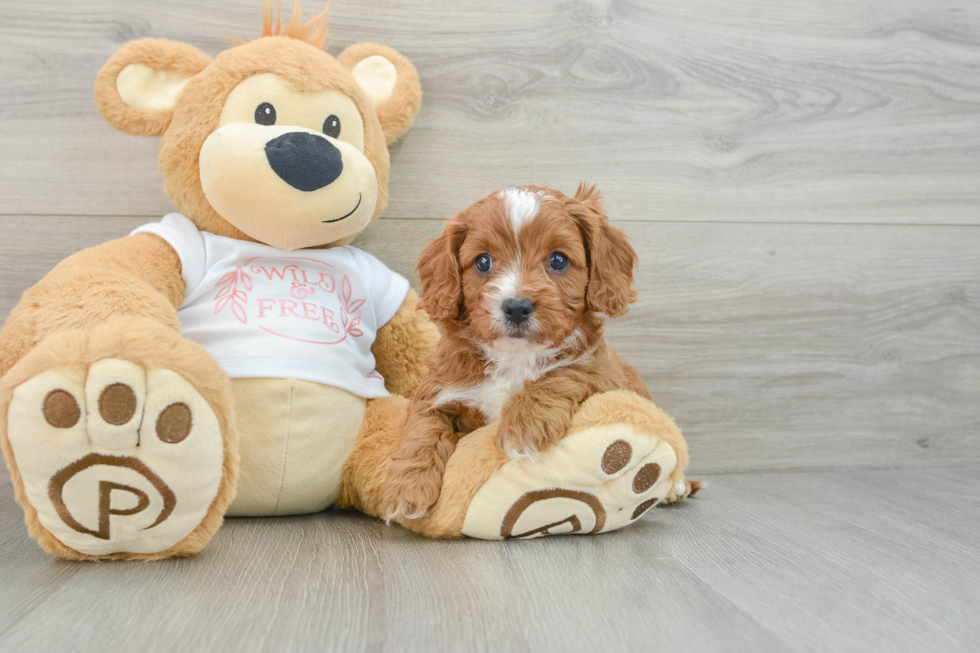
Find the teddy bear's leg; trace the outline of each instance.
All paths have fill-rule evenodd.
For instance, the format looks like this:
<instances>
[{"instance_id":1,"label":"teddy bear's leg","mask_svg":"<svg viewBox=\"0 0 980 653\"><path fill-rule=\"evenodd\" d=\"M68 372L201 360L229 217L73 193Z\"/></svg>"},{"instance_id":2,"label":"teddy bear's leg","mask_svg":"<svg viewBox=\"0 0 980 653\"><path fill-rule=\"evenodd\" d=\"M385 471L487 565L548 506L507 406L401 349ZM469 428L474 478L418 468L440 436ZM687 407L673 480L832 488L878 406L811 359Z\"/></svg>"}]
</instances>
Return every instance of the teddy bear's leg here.
<instances>
[{"instance_id":1,"label":"teddy bear's leg","mask_svg":"<svg viewBox=\"0 0 980 653\"><path fill-rule=\"evenodd\" d=\"M652 403L628 391L615 391L591 397L577 412L569 436L535 460L512 461L495 446L496 423L462 437L446 468L440 498L423 519L400 521L406 527L429 537L453 538L464 535L485 539L502 539L564 533L594 533L615 530L633 522L652 506L688 497L698 487L683 479L688 460L686 443L673 421ZM345 469L345 488L350 488L348 504L374 515L378 514L378 499L390 457L398 445L398 432L407 412L408 401L395 397L370 403L360 439Z\"/></svg>"},{"instance_id":2,"label":"teddy bear's leg","mask_svg":"<svg viewBox=\"0 0 980 653\"><path fill-rule=\"evenodd\" d=\"M146 318L114 317L88 329L55 331L30 351L0 380L0 441L29 530L45 550L69 559L156 559L196 553L212 538L234 493L237 459L228 377L198 345L181 339L175 330Z\"/></svg>"},{"instance_id":3,"label":"teddy bear's leg","mask_svg":"<svg viewBox=\"0 0 980 653\"><path fill-rule=\"evenodd\" d=\"M530 538L552 534L608 532L629 525L653 506L686 498L700 486L686 481L683 475L689 461L686 444L674 421L651 402L628 391L614 391L595 396L586 401L575 416L569 435L534 461L507 462L480 488L469 503L459 528L464 535L486 539Z\"/></svg>"}]
</instances>

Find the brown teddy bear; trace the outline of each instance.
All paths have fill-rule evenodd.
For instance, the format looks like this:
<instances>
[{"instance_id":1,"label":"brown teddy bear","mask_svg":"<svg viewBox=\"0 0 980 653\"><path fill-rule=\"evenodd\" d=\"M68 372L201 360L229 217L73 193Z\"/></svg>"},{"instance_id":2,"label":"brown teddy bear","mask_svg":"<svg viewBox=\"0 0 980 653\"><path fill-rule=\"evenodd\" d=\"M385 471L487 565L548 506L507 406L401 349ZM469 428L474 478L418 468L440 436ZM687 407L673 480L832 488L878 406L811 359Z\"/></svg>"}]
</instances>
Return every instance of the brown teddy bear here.
<instances>
[{"instance_id":1,"label":"brown teddy bear","mask_svg":"<svg viewBox=\"0 0 980 653\"><path fill-rule=\"evenodd\" d=\"M327 35L324 14L302 24L298 9L284 26L266 5L263 36L210 57L189 45L151 38L128 43L110 58L96 79L96 103L109 124L130 135L162 136L159 162L167 193L179 211L128 236L72 255L25 293L0 333L0 442L30 532L47 551L72 559L158 559L197 552L211 539L225 516L300 514L347 506L378 516L381 487L406 417L407 406L438 336L407 281L349 242L382 214L387 203L390 145L411 127L422 98L418 75L408 60L390 48L368 43L351 46L334 58L321 49ZM629 523L652 504L685 496L686 445L670 418L635 394L619 391L593 397L577 411L570 435L535 461L511 461L494 446L495 424L467 436L446 466L440 499L424 517L401 522L424 536L499 538L613 530Z\"/></svg>"}]
</instances>

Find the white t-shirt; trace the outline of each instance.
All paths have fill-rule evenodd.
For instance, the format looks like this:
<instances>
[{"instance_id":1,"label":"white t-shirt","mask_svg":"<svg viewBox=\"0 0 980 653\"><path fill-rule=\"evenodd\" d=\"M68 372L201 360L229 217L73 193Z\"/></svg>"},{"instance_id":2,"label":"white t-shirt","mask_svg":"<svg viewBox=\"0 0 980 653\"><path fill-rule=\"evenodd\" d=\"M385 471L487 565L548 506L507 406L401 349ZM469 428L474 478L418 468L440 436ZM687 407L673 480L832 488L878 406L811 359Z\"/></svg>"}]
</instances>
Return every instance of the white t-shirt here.
<instances>
[{"instance_id":1,"label":"white t-shirt","mask_svg":"<svg viewBox=\"0 0 980 653\"><path fill-rule=\"evenodd\" d=\"M232 378L287 378L311 381L338 387L362 397L373 398L388 395L371 350L378 329L392 318L405 299L410 283L371 255L351 246L285 251L264 245L202 232L185 216L173 212L157 222L136 229L133 233L153 233L167 241L180 257L186 294L178 312L183 336L203 346Z\"/></svg>"}]
</instances>

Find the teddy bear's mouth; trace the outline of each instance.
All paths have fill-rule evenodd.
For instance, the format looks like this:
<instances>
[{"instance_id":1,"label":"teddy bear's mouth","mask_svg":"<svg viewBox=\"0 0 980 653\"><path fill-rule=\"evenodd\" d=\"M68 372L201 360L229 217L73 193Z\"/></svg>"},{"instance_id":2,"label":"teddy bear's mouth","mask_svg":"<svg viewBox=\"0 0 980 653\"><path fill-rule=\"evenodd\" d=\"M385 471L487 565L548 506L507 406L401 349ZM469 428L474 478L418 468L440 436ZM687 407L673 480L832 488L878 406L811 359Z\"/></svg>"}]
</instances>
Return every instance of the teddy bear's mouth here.
<instances>
[{"instance_id":1,"label":"teddy bear's mouth","mask_svg":"<svg viewBox=\"0 0 980 653\"><path fill-rule=\"evenodd\" d=\"M358 201L353 209L342 217L330 220L325 220L321 223L333 223L338 222L347 218L351 216L359 207L362 200L362 195L363 194L359 193Z\"/></svg>"}]
</instances>

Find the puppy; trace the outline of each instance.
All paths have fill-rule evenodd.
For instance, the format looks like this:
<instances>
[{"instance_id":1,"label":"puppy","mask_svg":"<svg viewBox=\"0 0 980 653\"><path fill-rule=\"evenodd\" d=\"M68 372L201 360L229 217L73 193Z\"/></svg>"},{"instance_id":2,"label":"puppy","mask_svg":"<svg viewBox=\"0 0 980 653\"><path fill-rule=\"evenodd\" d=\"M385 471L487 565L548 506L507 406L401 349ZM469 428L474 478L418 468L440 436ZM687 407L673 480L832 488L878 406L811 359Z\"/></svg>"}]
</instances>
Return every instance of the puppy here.
<instances>
[{"instance_id":1,"label":"puppy","mask_svg":"<svg viewBox=\"0 0 980 653\"><path fill-rule=\"evenodd\" d=\"M582 184L573 198L547 188L531 186L498 191L450 219L443 234L424 250L417 267L422 286L420 305L438 323L443 334L413 401L398 451L392 459L382 497L382 513L388 518L421 518L439 497L444 468L460 436L499 419L496 444L513 459L535 457L566 435L577 407L592 394L627 388L646 398L650 397L638 374L604 344L602 314L621 317L636 298L632 276L637 257L623 232L609 224L596 189Z\"/></svg>"}]
</instances>

